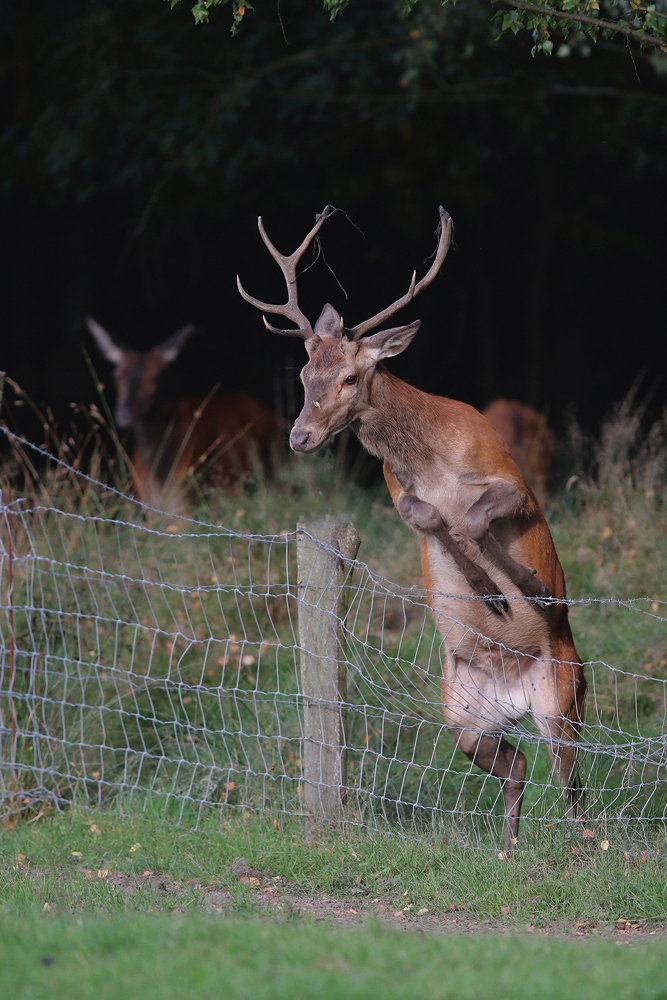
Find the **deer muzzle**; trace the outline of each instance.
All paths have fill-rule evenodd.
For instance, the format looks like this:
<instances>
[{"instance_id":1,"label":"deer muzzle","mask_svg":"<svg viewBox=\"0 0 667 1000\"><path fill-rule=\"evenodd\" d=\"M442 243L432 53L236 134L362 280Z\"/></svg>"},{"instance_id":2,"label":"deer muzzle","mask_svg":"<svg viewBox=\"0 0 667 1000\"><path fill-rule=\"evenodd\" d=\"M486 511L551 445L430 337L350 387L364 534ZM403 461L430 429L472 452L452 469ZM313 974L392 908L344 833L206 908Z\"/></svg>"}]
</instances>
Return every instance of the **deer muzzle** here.
<instances>
[{"instance_id":1,"label":"deer muzzle","mask_svg":"<svg viewBox=\"0 0 667 1000\"><path fill-rule=\"evenodd\" d=\"M289 440L291 449L296 452L305 452L309 450L312 445L310 445L311 435L310 431L301 429L296 424L291 431Z\"/></svg>"}]
</instances>

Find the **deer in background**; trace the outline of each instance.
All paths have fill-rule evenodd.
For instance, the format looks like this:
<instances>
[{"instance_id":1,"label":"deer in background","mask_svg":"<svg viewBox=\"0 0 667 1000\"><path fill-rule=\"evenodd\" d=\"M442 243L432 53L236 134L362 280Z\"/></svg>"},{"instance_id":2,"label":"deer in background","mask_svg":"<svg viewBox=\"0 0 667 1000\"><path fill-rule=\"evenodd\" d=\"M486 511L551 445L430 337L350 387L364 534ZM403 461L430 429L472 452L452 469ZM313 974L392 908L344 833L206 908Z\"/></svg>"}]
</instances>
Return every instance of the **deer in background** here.
<instances>
[{"instance_id":1,"label":"deer in background","mask_svg":"<svg viewBox=\"0 0 667 1000\"><path fill-rule=\"evenodd\" d=\"M514 400L500 399L494 401L481 411L507 444L514 459L527 483L535 492L541 503L545 502L554 446L553 435L547 426L544 417L529 406Z\"/></svg>"},{"instance_id":2,"label":"deer in background","mask_svg":"<svg viewBox=\"0 0 667 1000\"><path fill-rule=\"evenodd\" d=\"M242 392L219 396L212 394L204 398L186 398L155 403L161 372L175 360L195 329L190 323L150 350L141 351L125 348L91 317L86 322L102 354L112 365L117 397L114 415L118 429L133 429L135 441L131 459L133 479L139 498L150 506L164 506L175 511L181 506L197 473L206 472L217 486L228 490L238 485L257 460L267 475L272 473L282 433L279 418L257 400Z\"/></svg>"},{"instance_id":3,"label":"deer in background","mask_svg":"<svg viewBox=\"0 0 667 1000\"><path fill-rule=\"evenodd\" d=\"M568 620L564 577L544 515L501 437L480 413L467 404L421 392L390 373L382 361L404 351L418 331L421 321L365 335L392 317L432 282L444 262L453 231L451 217L441 207L439 245L431 269L417 284L415 273L407 293L369 319L347 329L337 311L327 303L313 327L298 305L296 266L331 211L328 205L300 247L288 257L277 252L259 219L259 230L265 245L284 273L288 296L286 304L267 304L247 294L238 280L240 295L260 311L284 316L295 327L277 330L263 317L269 331L302 338L310 360L300 373L306 397L289 439L296 452L310 452L347 427L351 427L367 451L383 460L386 481L400 517L420 536L424 582L445 649L442 684L443 715L460 748L478 767L502 780L505 809L505 854L509 856L517 838L526 774L526 756L506 739L505 731L529 713L548 745L555 772L564 792L568 816L575 816L582 793L576 767L576 743L581 726L586 683Z\"/></svg>"}]
</instances>

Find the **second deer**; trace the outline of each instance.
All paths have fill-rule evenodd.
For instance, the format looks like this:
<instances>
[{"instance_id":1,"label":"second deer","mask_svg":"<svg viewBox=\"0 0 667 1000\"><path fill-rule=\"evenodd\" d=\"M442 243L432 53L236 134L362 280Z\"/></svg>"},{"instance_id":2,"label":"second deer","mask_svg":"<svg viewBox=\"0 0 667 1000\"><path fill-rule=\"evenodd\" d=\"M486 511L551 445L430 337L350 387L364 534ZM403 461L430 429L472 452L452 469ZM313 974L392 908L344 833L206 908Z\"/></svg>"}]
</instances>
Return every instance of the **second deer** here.
<instances>
[{"instance_id":1,"label":"second deer","mask_svg":"<svg viewBox=\"0 0 667 1000\"><path fill-rule=\"evenodd\" d=\"M442 686L443 713L460 749L479 767L502 780L505 808L505 853L509 855L517 839L527 764L525 755L507 740L505 732L529 713L547 744L569 816L575 816L582 792L576 766L576 743L582 722L586 682L568 621L564 576L544 514L500 436L480 413L465 403L426 394L392 375L382 362L404 351L419 329L420 321L365 336L405 306L435 278L446 256L453 230L450 215L440 208L440 235L436 257L428 273L417 283L414 274L407 293L366 321L348 328L332 305L325 305L314 327L298 306L296 266L331 211L327 206L300 247L288 257L277 252L259 219L260 235L284 273L288 296L286 304L267 304L239 289L245 300L264 312L282 315L295 326L277 330L264 319L268 330L302 338L310 359L301 372L306 401L289 437L292 450L307 453L350 426L368 452L384 460L384 477L401 518L421 536L422 569L430 605L443 638L445 653Z\"/></svg>"},{"instance_id":2,"label":"second deer","mask_svg":"<svg viewBox=\"0 0 667 1000\"><path fill-rule=\"evenodd\" d=\"M125 348L92 318L85 320L102 354L114 367L114 380L116 389L115 422L119 429L133 429L135 442L131 460L134 483L140 499L147 505L178 511L191 489L195 477L206 472L215 485L227 490L241 482L256 460L267 475L273 471L282 432L277 416L254 398L242 392L227 395L177 399L155 403L160 375L176 358L194 331L194 326L187 325L150 350L139 351Z\"/></svg>"},{"instance_id":3,"label":"second deer","mask_svg":"<svg viewBox=\"0 0 667 1000\"><path fill-rule=\"evenodd\" d=\"M535 492L542 504L546 499L550 471L554 448L553 436L543 416L531 407L514 400L500 398L487 405L482 413L504 440L527 483Z\"/></svg>"}]
</instances>

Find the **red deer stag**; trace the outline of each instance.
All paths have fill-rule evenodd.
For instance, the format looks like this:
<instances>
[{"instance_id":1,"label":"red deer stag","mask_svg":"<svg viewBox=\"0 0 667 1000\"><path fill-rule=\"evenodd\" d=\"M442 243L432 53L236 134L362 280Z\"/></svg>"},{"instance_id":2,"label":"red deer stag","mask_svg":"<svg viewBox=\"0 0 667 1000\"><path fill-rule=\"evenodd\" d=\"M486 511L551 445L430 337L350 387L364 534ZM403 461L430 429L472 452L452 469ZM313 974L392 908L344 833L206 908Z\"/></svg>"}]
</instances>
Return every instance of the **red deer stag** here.
<instances>
[{"instance_id":1,"label":"red deer stag","mask_svg":"<svg viewBox=\"0 0 667 1000\"><path fill-rule=\"evenodd\" d=\"M174 360L194 331L192 324L186 326L150 350L140 351L124 348L89 316L85 321L101 352L113 366L117 396L114 416L118 428L134 430L135 444L132 456L133 476L137 492L143 503L178 510L196 473L206 467L213 482L224 488L233 488L248 472L256 458L266 473L271 473L281 434L279 419L257 400L244 393L173 400L157 404L155 400L160 374Z\"/></svg>"},{"instance_id":2,"label":"red deer stag","mask_svg":"<svg viewBox=\"0 0 667 1000\"><path fill-rule=\"evenodd\" d=\"M285 316L297 329L275 329L263 318L268 330L303 338L310 359L300 374L305 390L304 406L291 431L290 444L296 452L309 452L346 427L352 428L367 451L384 460L384 474L394 503L402 519L421 536L422 569L430 604L445 644L442 691L445 720L462 751L482 769L502 780L505 808L505 853L509 856L517 838L526 771L526 757L504 737L506 730L529 712L547 742L556 774L565 794L568 816L575 816L582 793L576 766L576 743L581 725L586 682L570 629L563 574L544 515L501 438L482 415L468 404L426 394L392 375L381 362L404 351L418 331L420 320L360 339L406 305L435 278L448 251L453 229L450 215L440 208L440 239L435 259L424 279L413 278L406 294L371 318L348 329L332 305L326 304L313 328L297 303L296 266L331 210L328 206L302 244L291 256L282 256L271 243L259 218L259 231L268 249L283 271L289 296L285 305L265 304L246 293L238 281L241 296L260 310Z\"/></svg>"},{"instance_id":3,"label":"red deer stag","mask_svg":"<svg viewBox=\"0 0 667 1000\"><path fill-rule=\"evenodd\" d=\"M529 486L534 490L541 503L545 501L554 445L553 436L546 424L544 417L529 406L514 400L501 399L494 400L481 412L500 435L508 446L512 456Z\"/></svg>"}]
</instances>

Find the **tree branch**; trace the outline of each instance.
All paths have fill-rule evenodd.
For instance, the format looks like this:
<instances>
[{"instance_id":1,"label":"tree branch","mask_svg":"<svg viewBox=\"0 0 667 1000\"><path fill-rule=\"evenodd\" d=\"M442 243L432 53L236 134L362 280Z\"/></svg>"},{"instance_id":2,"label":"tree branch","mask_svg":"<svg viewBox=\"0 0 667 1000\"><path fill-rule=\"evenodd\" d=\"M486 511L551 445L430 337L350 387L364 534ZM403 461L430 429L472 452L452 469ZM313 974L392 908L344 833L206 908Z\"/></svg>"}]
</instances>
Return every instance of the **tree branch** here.
<instances>
[{"instance_id":1,"label":"tree branch","mask_svg":"<svg viewBox=\"0 0 667 1000\"><path fill-rule=\"evenodd\" d=\"M492 5L500 3L515 9L548 16L558 19L589 24L602 29L610 30L645 44L649 44L662 49L667 47L665 38L656 38L645 33L615 22L578 13L560 10L556 8L528 3L523 0L490 0Z\"/></svg>"}]
</instances>

